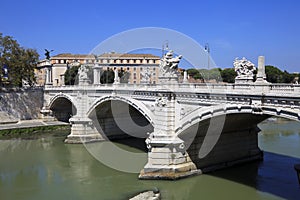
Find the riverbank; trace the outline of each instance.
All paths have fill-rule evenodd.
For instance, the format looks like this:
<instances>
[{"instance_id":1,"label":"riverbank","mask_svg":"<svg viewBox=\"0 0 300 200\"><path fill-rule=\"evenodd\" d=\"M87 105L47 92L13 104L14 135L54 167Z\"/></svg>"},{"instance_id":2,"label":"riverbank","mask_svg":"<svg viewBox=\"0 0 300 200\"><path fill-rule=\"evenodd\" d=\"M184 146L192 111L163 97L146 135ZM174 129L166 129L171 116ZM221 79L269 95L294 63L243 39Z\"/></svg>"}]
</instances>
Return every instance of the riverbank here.
<instances>
[{"instance_id":1,"label":"riverbank","mask_svg":"<svg viewBox=\"0 0 300 200\"><path fill-rule=\"evenodd\" d=\"M22 120L17 123L4 124L0 124L0 139L22 138L27 139L33 139L46 134L51 134L54 130L56 133L62 131L65 133L69 131L71 126L67 123L58 121L53 121L45 122L41 120L37 119L34 120Z\"/></svg>"}]
</instances>

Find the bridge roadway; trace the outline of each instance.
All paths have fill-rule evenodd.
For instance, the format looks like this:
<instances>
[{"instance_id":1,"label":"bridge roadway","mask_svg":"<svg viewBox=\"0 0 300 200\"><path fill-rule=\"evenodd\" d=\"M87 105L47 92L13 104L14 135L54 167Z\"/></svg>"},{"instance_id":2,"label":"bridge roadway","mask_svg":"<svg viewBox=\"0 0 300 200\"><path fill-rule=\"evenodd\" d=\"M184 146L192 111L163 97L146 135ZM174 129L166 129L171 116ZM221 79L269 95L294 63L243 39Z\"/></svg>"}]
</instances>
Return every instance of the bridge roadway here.
<instances>
[{"instance_id":1,"label":"bridge roadway","mask_svg":"<svg viewBox=\"0 0 300 200\"><path fill-rule=\"evenodd\" d=\"M93 85L86 84L56 87L52 86L45 86L44 105L42 112L45 120L53 120L70 121L72 125L71 133L64 142L71 143L95 142L113 138L132 136L146 139L148 155L148 162L140 174L140 178L175 179L241 163L262 158L262 153L259 149L257 143L258 123L271 116L276 116L300 121L300 85L292 84L213 84L172 84L146 85L148 84L133 85L129 84Z\"/></svg>"}]
</instances>

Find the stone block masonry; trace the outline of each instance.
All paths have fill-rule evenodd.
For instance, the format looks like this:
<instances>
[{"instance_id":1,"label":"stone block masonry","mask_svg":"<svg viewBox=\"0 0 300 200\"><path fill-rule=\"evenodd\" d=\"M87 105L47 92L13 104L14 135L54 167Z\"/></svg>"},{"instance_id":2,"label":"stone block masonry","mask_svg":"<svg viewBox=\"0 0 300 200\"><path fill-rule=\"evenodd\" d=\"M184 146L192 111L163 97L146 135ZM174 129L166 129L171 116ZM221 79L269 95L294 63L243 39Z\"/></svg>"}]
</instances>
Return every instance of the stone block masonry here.
<instances>
[{"instance_id":1,"label":"stone block masonry","mask_svg":"<svg viewBox=\"0 0 300 200\"><path fill-rule=\"evenodd\" d=\"M0 91L0 112L5 113L7 114L5 115L19 120L23 120L36 119L40 117L40 111L43 105L43 88L25 89L5 89L1 88ZM1 119L1 121L3 120L5 119Z\"/></svg>"}]
</instances>

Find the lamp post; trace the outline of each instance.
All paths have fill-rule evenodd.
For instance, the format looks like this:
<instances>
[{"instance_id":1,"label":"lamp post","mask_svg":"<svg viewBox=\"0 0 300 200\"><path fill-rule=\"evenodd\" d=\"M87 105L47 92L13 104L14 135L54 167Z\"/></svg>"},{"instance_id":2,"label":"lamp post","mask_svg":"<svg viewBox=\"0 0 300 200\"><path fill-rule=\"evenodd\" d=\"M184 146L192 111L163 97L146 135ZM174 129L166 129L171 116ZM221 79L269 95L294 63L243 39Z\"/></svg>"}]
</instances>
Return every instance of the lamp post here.
<instances>
[{"instance_id":1,"label":"lamp post","mask_svg":"<svg viewBox=\"0 0 300 200\"><path fill-rule=\"evenodd\" d=\"M297 165L294 165L295 170L296 170L299 184L300 186L300 164L295 164Z\"/></svg>"},{"instance_id":2,"label":"lamp post","mask_svg":"<svg viewBox=\"0 0 300 200\"><path fill-rule=\"evenodd\" d=\"M164 42L162 46L162 57L163 57L165 53L165 49L168 50L169 49L168 44L168 40L164 41Z\"/></svg>"},{"instance_id":3,"label":"lamp post","mask_svg":"<svg viewBox=\"0 0 300 200\"><path fill-rule=\"evenodd\" d=\"M209 79L209 75L210 71L209 73L210 67L210 50L209 45L207 42L205 45L205 50L207 53L208 62L207 60L208 74L208 81Z\"/></svg>"}]
</instances>

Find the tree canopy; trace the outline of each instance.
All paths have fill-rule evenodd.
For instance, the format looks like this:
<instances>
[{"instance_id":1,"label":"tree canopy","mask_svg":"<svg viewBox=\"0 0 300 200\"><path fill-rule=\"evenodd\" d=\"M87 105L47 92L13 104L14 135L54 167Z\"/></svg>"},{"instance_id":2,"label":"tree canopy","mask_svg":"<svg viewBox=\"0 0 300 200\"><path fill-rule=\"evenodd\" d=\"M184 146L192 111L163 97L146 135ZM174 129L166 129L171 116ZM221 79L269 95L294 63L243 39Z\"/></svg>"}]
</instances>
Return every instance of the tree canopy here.
<instances>
[{"instance_id":1,"label":"tree canopy","mask_svg":"<svg viewBox=\"0 0 300 200\"><path fill-rule=\"evenodd\" d=\"M294 80L297 75L295 74L291 74L284 70L285 71L282 71L278 68L273 66L267 65L265 69L266 69L266 71L267 81L273 83L290 83Z\"/></svg>"},{"instance_id":2,"label":"tree canopy","mask_svg":"<svg viewBox=\"0 0 300 200\"><path fill-rule=\"evenodd\" d=\"M65 81L65 85L75 85L75 82L78 82L78 78L77 76L79 67L81 66L79 65L77 66L73 66L68 68L65 73L64 75Z\"/></svg>"},{"instance_id":3,"label":"tree canopy","mask_svg":"<svg viewBox=\"0 0 300 200\"><path fill-rule=\"evenodd\" d=\"M237 75L234 69L232 68L224 68L226 69L214 68L209 70L207 69L197 69L193 68L191 69L187 69L187 73L192 77L195 79L199 79L203 81L211 80L213 79L217 82L221 81L229 83L233 83L235 82L235 78ZM295 77L300 77L300 74L293 74L286 71L282 71L278 68L273 66L267 65L265 69L266 69L266 77L268 82L273 83L292 83L295 79ZM256 72L255 70L254 75L256 75L257 71ZM256 78L257 77L254 77L254 82Z\"/></svg>"},{"instance_id":4,"label":"tree canopy","mask_svg":"<svg viewBox=\"0 0 300 200\"><path fill-rule=\"evenodd\" d=\"M232 68L228 68L221 70L221 75L223 82L233 83L235 82L235 78L237 75L234 69Z\"/></svg>"},{"instance_id":5,"label":"tree canopy","mask_svg":"<svg viewBox=\"0 0 300 200\"><path fill-rule=\"evenodd\" d=\"M35 77L34 70L37 64L38 58L39 60L39 55L36 50L32 49L27 49L19 45L17 41L10 36L4 36L0 32L0 64L1 68L0 73L0 86L9 86L7 85L13 86L22 87L23 83L27 84L32 87L36 82ZM4 70L4 67L7 68L7 74ZM7 75L7 79L6 76Z\"/></svg>"}]
</instances>

